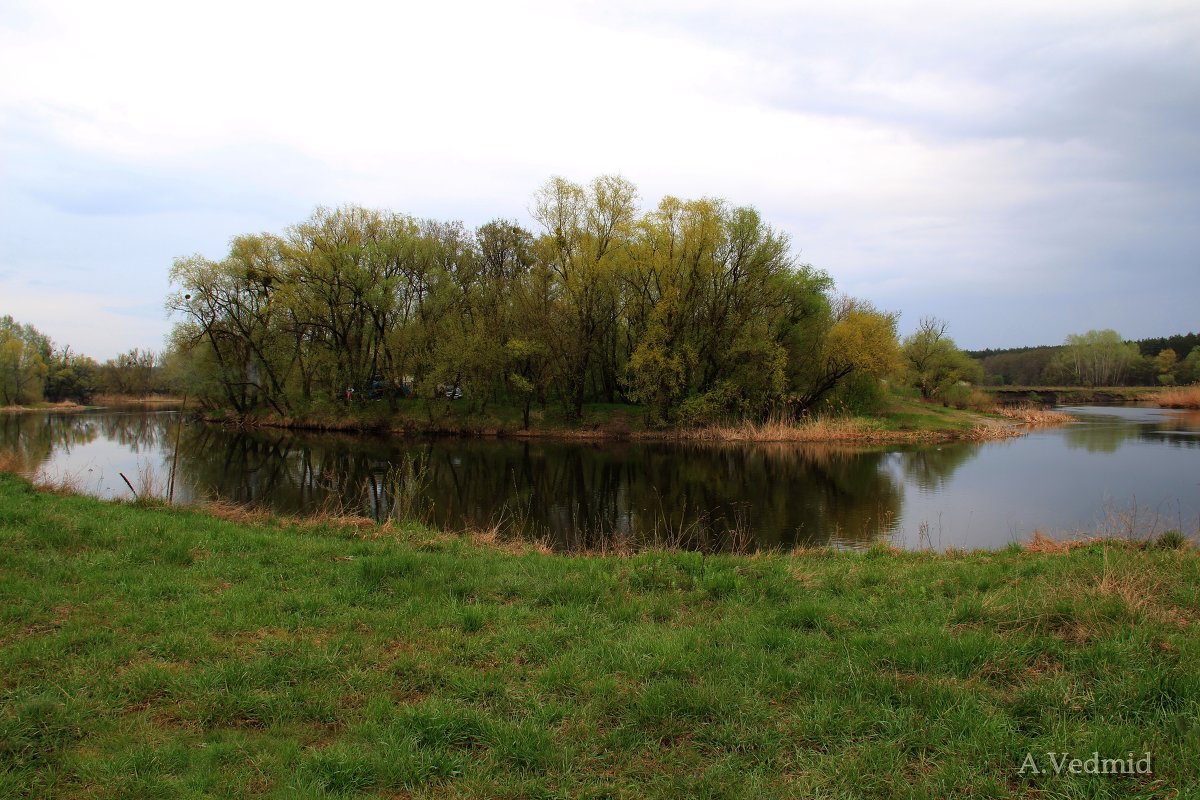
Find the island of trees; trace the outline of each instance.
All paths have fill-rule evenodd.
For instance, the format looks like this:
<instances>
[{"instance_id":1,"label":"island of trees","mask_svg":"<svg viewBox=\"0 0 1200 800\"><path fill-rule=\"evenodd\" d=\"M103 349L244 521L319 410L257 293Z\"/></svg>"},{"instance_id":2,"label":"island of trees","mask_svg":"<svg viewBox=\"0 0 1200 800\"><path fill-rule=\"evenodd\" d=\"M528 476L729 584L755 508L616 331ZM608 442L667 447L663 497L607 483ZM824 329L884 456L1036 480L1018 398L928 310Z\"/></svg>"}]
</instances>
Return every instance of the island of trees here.
<instances>
[{"instance_id":1,"label":"island of trees","mask_svg":"<svg viewBox=\"0 0 1200 800\"><path fill-rule=\"evenodd\" d=\"M552 404L577 419L588 402L637 404L653 425L699 425L730 419L794 418L818 411L872 412L902 385L924 400L963 407L978 399L977 385L1061 385L1182 384L1200 380L1200 343L1196 334L1129 343L1113 330L1071 335L1062 346L964 353L952 342L945 321L926 317L902 342L897 335L898 315L836 292L828 274L795 258L786 235L767 224L755 209L712 199L665 198L651 211L640 210L636 187L619 176L603 176L584 186L554 177L535 193L531 207L536 230L502 218L470 230L460 224L359 207L322 208L282 233L240 234L219 261L198 255L175 260L168 306L177 320L165 353L132 350L102 365L54 345L44 334L9 317L0 318L0 405L72 399L85 403L97 390L125 394L165 391L188 395L211 409L295 419L314 413L339 413L368 398L394 410L407 401L516 408L528 428L532 409Z\"/></svg>"},{"instance_id":2,"label":"island of trees","mask_svg":"<svg viewBox=\"0 0 1200 800\"><path fill-rule=\"evenodd\" d=\"M786 236L765 223L756 210L711 199L664 198L651 212L638 211L636 187L620 177L605 176L583 186L555 177L535 194L533 205L536 232L505 219L477 227L355 207L320 210L282 234L238 235L221 261L195 256L175 262L170 307L180 315L171 346L187 362L186 389L192 395L245 414L261 407L287 417L356 395L389 399L457 397L481 407L491 403L519 405L527 425L531 406L555 403L578 417L587 402L641 403L658 424L699 423L716 418L762 416L772 409L791 417L827 404L868 404L901 363L895 316L860 300L834 295L829 275L795 259Z\"/></svg>"}]
</instances>

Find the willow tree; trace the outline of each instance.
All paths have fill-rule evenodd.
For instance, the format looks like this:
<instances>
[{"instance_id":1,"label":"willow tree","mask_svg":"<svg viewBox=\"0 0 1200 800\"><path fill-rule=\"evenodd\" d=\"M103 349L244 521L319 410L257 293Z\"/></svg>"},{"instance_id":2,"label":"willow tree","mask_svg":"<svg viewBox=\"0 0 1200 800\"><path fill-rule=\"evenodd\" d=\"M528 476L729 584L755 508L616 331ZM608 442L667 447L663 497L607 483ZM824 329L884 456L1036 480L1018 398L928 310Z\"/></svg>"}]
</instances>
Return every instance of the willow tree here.
<instances>
[{"instance_id":1,"label":"willow tree","mask_svg":"<svg viewBox=\"0 0 1200 800\"><path fill-rule=\"evenodd\" d=\"M790 406L794 413L808 412L836 390L852 379L880 381L896 371L900 363L895 314L880 311L867 302L842 296L830 305L827 314L814 314L804 336L811 341L808 347L794 346L790 351Z\"/></svg>"},{"instance_id":2,"label":"willow tree","mask_svg":"<svg viewBox=\"0 0 1200 800\"><path fill-rule=\"evenodd\" d=\"M920 320L917 329L905 337L902 346L902 356L906 378L909 384L918 389L923 399L928 400L942 397L949 388L960 381L980 383L983 377L982 365L959 349L947 333L947 323L935 317L925 317Z\"/></svg>"},{"instance_id":3,"label":"willow tree","mask_svg":"<svg viewBox=\"0 0 1200 800\"><path fill-rule=\"evenodd\" d=\"M1091 330L1083 334L1072 334L1067 337L1064 344L1064 358L1076 381L1087 386L1108 386L1121 384L1128 369L1141 357L1136 344L1126 343L1115 330L1101 330Z\"/></svg>"},{"instance_id":4,"label":"willow tree","mask_svg":"<svg viewBox=\"0 0 1200 800\"><path fill-rule=\"evenodd\" d=\"M537 243L538 254L554 276L556 293L552 299L550 321L553 332L553 355L560 364L564 396L568 407L576 417L581 416L588 383L589 371L602 343L610 341L616 320L617 298L616 273L635 219L637 192L633 185L619 176L603 176L592 181L586 188L560 177L553 178L538 191L534 199L533 215L544 230Z\"/></svg>"},{"instance_id":5,"label":"willow tree","mask_svg":"<svg viewBox=\"0 0 1200 800\"><path fill-rule=\"evenodd\" d=\"M705 413L738 412L762 406L782 393L785 383L786 352L777 322L788 313L791 299L786 281L796 272L785 237L764 225L756 211L748 208L730 208L717 199L683 200L669 196L640 221L629 254L625 283L628 288L628 326L631 343L627 372L631 399L650 404L659 420L672 421L685 398L692 398L691 409L704 409Z\"/></svg>"},{"instance_id":6,"label":"willow tree","mask_svg":"<svg viewBox=\"0 0 1200 800\"><path fill-rule=\"evenodd\" d=\"M10 316L0 317L0 405L10 405L41 400L52 349L51 340L31 325L18 323Z\"/></svg>"},{"instance_id":7,"label":"willow tree","mask_svg":"<svg viewBox=\"0 0 1200 800\"><path fill-rule=\"evenodd\" d=\"M188 351L204 350L195 354L197 364L208 364L209 373L192 375L190 390L203 392L206 383L215 384L232 408L242 413L263 402L286 414L290 404L284 387L296 354L282 333L280 304L273 303L274 293L283 284L279 239L269 235L249 235L234 238L228 257L218 262L198 256L176 259L169 278L179 288L168 297L167 306L184 317L173 333L174 347Z\"/></svg>"}]
</instances>

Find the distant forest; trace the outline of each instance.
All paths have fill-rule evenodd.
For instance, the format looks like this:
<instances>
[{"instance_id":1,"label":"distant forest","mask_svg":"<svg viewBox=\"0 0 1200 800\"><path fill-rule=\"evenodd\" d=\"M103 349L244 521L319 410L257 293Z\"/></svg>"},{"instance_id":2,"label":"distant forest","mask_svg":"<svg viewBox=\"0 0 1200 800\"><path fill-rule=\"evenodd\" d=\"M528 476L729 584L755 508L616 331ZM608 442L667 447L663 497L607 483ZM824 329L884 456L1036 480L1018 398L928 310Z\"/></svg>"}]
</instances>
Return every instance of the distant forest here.
<instances>
[{"instance_id":1,"label":"distant forest","mask_svg":"<svg viewBox=\"0 0 1200 800\"><path fill-rule=\"evenodd\" d=\"M1077 353L1086 336L1118 338L1113 331L1093 332L1069 338L1065 344L1014 348L967 351L968 355L980 362L984 372L986 384L995 386L1070 385L1084 385L1090 382L1085 371L1081 373L1078 367ZM1200 380L1200 333L1193 332L1131 341L1121 339L1119 368L1110 375L1114 380L1099 382L1111 385L1127 385L1131 386L1189 384ZM1115 341L1109 341L1110 348L1118 349Z\"/></svg>"}]
</instances>

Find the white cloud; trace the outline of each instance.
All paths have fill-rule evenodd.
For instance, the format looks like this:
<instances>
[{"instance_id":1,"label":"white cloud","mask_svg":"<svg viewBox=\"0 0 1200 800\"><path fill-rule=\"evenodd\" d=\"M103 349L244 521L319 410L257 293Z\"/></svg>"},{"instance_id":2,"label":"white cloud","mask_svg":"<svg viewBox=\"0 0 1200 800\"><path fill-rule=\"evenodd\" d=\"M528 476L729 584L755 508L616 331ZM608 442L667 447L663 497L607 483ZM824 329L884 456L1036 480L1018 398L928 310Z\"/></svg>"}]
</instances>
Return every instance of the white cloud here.
<instances>
[{"instance_id":1,"label":"white cloud","mask_svg":"<svg viewBox=\"0 0 1200 800\"><path fill-rule=\"evenodd\" d=\"M1154 250L1145 278L1168 275L1194 294L1197 235L1186 220L1200 210L1196 130L1200 127L1200 15L1190 2L1019 2L985 5L951 2L747 3L644 2L384 3L209 2L203 5L70 1L12 6L0 13L0 92L0 150L6 178L0 189L0 276L7 275L0 312L53 306L36 292L104 286L96 274L120 272L135 307L159 303L171 256L202 250L215 257L230 235L297 222L313 205L354 202L479 223L495 215L524 217L530 193L552 173L580 180L616 171L637 182L648 205L664 194L716 195L760 207L769 221L790 231L803 259L830 270L843 288L896 308L943 296L975 326L1004 345L1003 321L989 298L1023 284L1063 293L1085 276L1123 268L1118 252ZM106 330L129 318L130 347L167 325L109 305ZM1157 322L1167 333L1191 323L1182 304L1167 303ZM1058 323L1046 310L1045 331Z\"/></svg>"}]
</instances>

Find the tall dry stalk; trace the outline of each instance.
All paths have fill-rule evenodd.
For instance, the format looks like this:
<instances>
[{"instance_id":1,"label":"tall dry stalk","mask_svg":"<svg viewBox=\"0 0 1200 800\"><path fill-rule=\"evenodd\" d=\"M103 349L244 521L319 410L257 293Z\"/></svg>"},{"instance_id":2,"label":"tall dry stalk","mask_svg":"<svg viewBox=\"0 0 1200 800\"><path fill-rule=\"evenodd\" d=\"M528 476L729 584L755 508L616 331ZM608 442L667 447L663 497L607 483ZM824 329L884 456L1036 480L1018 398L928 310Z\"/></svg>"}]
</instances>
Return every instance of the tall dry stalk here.
<instances>
[{"instance_id":1,"label":"tall dry stalk","mask_svg":"<svg viewBox=\"0 0 1200 800\"><path fill-rule=\"evenodd\" d=\"M183 397L182 406L178 414L174 447L171 467L168 482L168 494L167 499L168 503L173 503L175 485L178 461L183 418L186 409L187 397L186 392Z\"/></svg>"}]
</instances>

